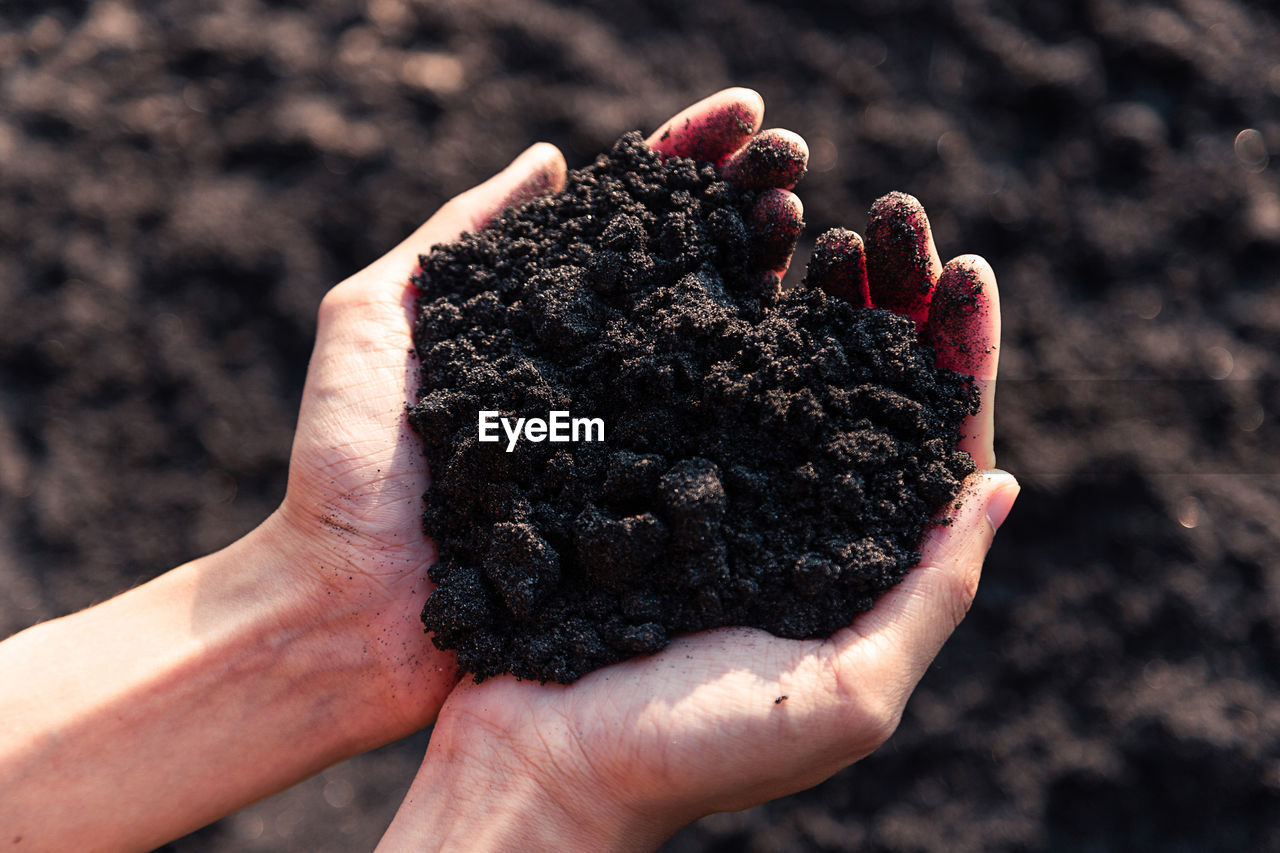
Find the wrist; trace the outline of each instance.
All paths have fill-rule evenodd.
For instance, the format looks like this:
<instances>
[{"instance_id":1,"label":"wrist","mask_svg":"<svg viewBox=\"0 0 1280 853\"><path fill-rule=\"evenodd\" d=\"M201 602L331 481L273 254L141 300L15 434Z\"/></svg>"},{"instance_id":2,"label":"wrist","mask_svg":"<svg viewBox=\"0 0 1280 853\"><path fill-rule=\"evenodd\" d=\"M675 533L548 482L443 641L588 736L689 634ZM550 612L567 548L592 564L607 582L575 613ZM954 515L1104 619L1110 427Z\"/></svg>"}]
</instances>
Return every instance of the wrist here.
<instances>
[{"instance_id":1,"label":"wrist","mask_svg":"<svg viewBox=\"0 0 1280 853\"><path fill-rule=\"evenodd\" d=\"M225 549L180 568L179 572L190 571L207 605L206 624L220 627L224 637L209 631L210 653L244 657L246 668L267 671L306 705L325 709L323 731L310 748L317 757L324 755L321 767L392 740L381 737L375 708L384 691L382 678L359 611L333 603L300 570L309 559L274 513L259 526Z\"/></svg>"},{"instance_id":2,"label":"wrist","mask_svg":"<svg viewBox=\"0 0 1280 853\"><path fill-rule=\"evenodd\" d=\"M459 748L457 740L438 730L434 733L424 762L396 816L378 848L378 853L437 851L460 849L479 851L574 850L633 852L656 850L679 825L667 826L664 822L647 818L615 802L606 788L569 790L540 772L503 757L500 750L491 749L482 757L471 744L486 739L473 731L466 739L467 749Z\"/></svg>"},{"instance_id":3,"label":"wrist","mask_svg":"<svg viewBox=\"0 0 1280 853\"><path fill-rule=\"evenodd\" d=\"M456 681L454 660L433 647L423 628L420 614L431 587L424 574L434 554L424 539L413 556L389 555L375 544L360 542L356 532L324 529L322 520L302 524L286 503L240 543L269 557L273 575L263 581L275 586L282 603L282 630L300 643L302 653L323 665L341 670L345 676L326 699L342 710L343 727L350 743L343 758L392 742L430 725ZM405 574L402 567L410 559L423 564L420 572ZM382 571L382 563L395 563L395 573Z\"/></svg>"}]
</instances>

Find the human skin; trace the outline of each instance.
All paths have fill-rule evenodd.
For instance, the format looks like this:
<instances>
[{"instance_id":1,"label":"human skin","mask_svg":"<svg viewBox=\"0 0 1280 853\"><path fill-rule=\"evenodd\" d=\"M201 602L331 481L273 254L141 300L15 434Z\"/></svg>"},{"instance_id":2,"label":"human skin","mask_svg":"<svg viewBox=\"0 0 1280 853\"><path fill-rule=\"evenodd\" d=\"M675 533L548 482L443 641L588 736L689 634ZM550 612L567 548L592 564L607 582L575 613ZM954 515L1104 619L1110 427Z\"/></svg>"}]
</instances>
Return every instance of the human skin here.
<instances>
[{"instance_id":1,"label":"human skin","mask_svg":"<svg viewBox=\"0 0 1280 853\"><path fill-rule=\"evenodd\" d=\"M0 643L0 844L14 850L127 850L152 848L310 776L329 765L429 726L459 678L452 654L438 651L423 633L419 615L432 586L425 576L435 554L420 532L421 498L429 483L419 441L408 428L404 407L416 389L416 363L410 358L414 292L407 283L421 253L479 227L507 206L563 186L566 164L554 146L532 146L495 178L452 200L398 247L330 292L323 301L290 462L287 494L280 508L242 540L86 611L35 626ZM662 150L712 154L725 162L758 131L764 105L753 91L737 89L717 94L670 121ZM771 202L793 212L794 228L779 232L788 256L798 233L799 203L787 190L795 176L780 172Z\"/></svg>"},{"instance_id":2,"label":"human skin","mask_svg":"<svg viewBox=\"0 0 1280 853\"><path fill-rule=\"evenodd\" d=\"M890 737L917 682L974 601L985 553L1019 492L1015 479L995 467L992 412L999 347L999 306L994 274L984 260L970 254L941 265L926 216L917 199L899 194L872 211L869 279L860 240L807 283L834 292L866 294L870 305L889 301L901 287L881 273L913 264L918 276L908 311L943 363L976 375L981 409L963 424L960 447L970 453L979 467L941 523L926 533L920 565L849 626L824 640L787 640L750 628L717 629L675 639L663 652L594 671L570 685L538 684L507 676L459 683L441 709L422 767L378 850L654 850L680 826L711 812L741 809L812 786L878 748ZM910 249L913 259L893 256Z\"/></svg>"}]
</instances>

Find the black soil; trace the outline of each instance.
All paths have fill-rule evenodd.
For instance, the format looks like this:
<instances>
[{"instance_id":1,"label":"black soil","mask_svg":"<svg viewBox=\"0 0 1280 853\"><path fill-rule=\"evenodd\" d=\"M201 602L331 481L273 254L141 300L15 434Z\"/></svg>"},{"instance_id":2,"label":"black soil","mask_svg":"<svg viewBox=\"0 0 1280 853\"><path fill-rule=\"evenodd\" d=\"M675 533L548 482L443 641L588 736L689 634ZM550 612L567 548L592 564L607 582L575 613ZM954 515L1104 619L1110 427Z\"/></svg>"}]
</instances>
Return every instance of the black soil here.
<instances>
[{"instance_id":1,"label":"black soil","mask_svg":"<svg viewBox=\"0 0 1280 853\"><path fill-rule=\"evenodd\" d=\"M632 132L591 166L571 175L564 193L533 202L423 259L415 341L423 384L410 420L424 441L433 477L424 520L442 558L430 573L439 586L423 610L424 624L477 680L507 672L526 678L569 682L600 666L663 648L675 633L742 624L792 638L825 636L846 625L916 564L922 528L952 499L974 463L956 448L960 423L977 402L969 378L934 367L932 351L918 344L913 323L884 310L858 308L813 288L761 292L762 272L745 261L750 235L742 219L754 196L720 180L712 166L674 157L665 163ZM479 442L478 411L495 410L507 417L546 418L552 409L604 420L605 441L553 442Z\"/></svg>"},{"instance_id":2,"label":"black soil","mask_svg":"<svg viewBox=\"0 0 1280 853\"><path fill-rule=\"evenodd\" d=\"M743 812L708 817L671 839L669 853L895 853L993 851L1280 850L1280 142L1280 11L1262 2L939 3L614 0L493 0L480 4L276 0L109 2L7 0L0 14L0 635L105 599L248 532L279 504L318 304L328 288L380 256L452 196L492 175L536 139L559 144L571 164L587 163L626 127L652 128L722 85L756 86L767 101L766 125L802 132L812 152L801 194L810 235L838 225L866 234L865 207L897 187L926 205L944 262L962 251L983 254L999 276L1004 327L996 411L998 460L1025 485L1018 505L994 541L974 607L915 691L891 744L816 788ZM374 849L423 757L421 737L347 763L171 845L179 853L337 853Z\"/></svg>"}]
</instances>

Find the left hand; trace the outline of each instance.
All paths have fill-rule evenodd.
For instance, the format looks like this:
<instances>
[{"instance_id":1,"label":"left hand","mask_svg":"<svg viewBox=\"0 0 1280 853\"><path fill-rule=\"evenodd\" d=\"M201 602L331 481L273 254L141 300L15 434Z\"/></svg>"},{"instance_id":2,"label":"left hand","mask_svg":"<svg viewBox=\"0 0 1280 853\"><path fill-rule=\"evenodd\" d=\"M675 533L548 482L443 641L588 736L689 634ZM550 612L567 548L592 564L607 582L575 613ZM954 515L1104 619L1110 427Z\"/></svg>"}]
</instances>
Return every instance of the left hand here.
<instances>
[{"instance_id":1,"label":"left hand","mask_svg":"<svg viewBox=\"0 0 1280 853\"><path fill-rule=\"evenodd\" d=\"M408 427L404 405L417 397L417 361L411 356L415 292L408 282L421 253L484 225L503 209L563 188L567 169L557 148L541 142L522 153L504 172L450 201L394 250L330 291L321 303L316 344L308 372L292 454L286 500L263 529L270 532L315 608L348 610L356 617L343 622L364 626L348 642L365 644L371 663L364 685L373 733L362 727L369 743L387 742L430 724L457 678L453 654L439 651L425 636L419 614L433 586L425 575L436 554L421 529L421 501L429 481L420 441ZM776 221L759 260L778 279L785 271L801 227L799 200L788 191L803 172L808 151L796 135L774 129L757 134L764 107L757 93L730 88L674 116L649 142L661 153L718 161L726 173L750 175L761 191L760 211L769 210ZM770 146L783 146L796 156L768 169Z\"/></svg>"},{"instance_id":2,"label":"left hand","mask_svg":"<svg viewBox=\"0 0 1280 853\"><path fill-rule=\"evenodd\" d=\"M296 587L333 622L355 627L354 635L335 640L367 649L370 666L362 684L351 686L365 697L369 719L352 723L367 744L383 744L429 725L457 678L452 656L440 652L425 638L419 614L432 586L425 576L435 552L421 532L421 499L429 481L420 441L409 429L404 408L417 389L417 361L411 356L415 293L408 282L422 252L480 227L505 208L563 187L566 163L554 145L534 144L494 178L453 199L391 252L329 291L319 309L317 338L308 371L291 457L287 493L282 505L260 531L285 556Z\"/></svg>"}]
</instances>

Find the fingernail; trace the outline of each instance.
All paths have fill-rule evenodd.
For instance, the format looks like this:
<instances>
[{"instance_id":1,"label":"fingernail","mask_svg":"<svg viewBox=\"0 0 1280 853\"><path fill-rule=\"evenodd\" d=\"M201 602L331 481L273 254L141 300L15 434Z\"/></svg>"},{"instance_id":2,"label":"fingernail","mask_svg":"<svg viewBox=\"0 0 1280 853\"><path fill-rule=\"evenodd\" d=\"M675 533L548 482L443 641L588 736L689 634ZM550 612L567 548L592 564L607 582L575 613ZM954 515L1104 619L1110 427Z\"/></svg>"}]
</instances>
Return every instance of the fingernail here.
<instances>
[{"instance_id":1,"label":"fingernail","mask_svg":"<svg viewBox=\"0 0 1280 853\"><path fill-rule=\"evenodd\" d=\"M989 474L990 481L997 483L987 502L986 517L993 530L997 531L1004 522L1012 509L1021 489L1020 485L1012 475L1004 471L996 470Z\"/></svg>"}]
</instances>

